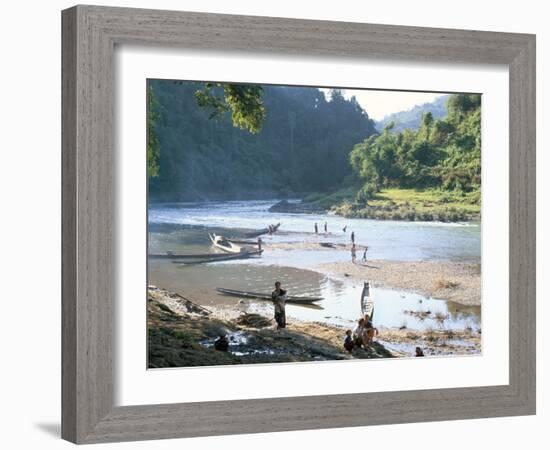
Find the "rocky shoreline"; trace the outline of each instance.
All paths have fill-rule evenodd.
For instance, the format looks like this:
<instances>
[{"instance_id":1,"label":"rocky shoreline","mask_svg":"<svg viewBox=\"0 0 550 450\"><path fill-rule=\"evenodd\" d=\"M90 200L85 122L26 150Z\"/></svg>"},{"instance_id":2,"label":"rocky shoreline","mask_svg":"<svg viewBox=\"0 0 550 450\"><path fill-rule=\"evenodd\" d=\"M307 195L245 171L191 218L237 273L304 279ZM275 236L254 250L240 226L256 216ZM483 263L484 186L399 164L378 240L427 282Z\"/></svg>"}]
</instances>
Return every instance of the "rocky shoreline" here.
<instances>
[{"instance_id":1,"label":"rocky shoreline","mask_svg":"<svg viewBox=\"0 0 550 450\"><path fill-rule=\"evenodd\" d=\"M290 321L286 330L276 330L271 318L245 312L227 314L223 309L202 306L176 293L150 286L148 290L148 368L268 363L387 358L414 356L414 347L421 345L426 356L435 356L457 354L480 354L480 331L472 330L457 331L445 330L429 330L422 332L403 329L381 329L373 345L366 349L358 348L351 353L345 351L342 345L346 329L316 322ZM214 341L221 335L226 336L229 344L228 351L214 350Z\"/></svg>"}]
</instances>

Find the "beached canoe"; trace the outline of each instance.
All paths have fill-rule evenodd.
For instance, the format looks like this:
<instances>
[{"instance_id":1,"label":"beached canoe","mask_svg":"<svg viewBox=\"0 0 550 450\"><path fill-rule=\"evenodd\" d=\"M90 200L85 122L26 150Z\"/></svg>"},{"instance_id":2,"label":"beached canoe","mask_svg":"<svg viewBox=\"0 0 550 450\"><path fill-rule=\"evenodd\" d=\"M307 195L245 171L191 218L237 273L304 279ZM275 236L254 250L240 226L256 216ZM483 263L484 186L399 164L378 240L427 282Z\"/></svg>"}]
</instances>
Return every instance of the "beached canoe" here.
<instances>
[{"instance_id":1,"label":"beached canoe","mask_svg":"<svg viewBox=\"0 0 550 450\"><path fill-rule=\"evenodd\" d=\"M237 297L253 299L262 300L267 300L272 301L271 294L259 293L243 291L221 288L216 288L217 291L223 294ZM323 297L308 297L290 296L286 296L286 303L305 304L317 302L323 300Z\"/></svg>"},{"instance_id":2,"label":"beached canoe","mask_svg":"<svg viewBox=\"0 0 550 450\"><path fill-rule=\"evenodd\" d=\"M212 253L192 254L170 253L171 252L163 253L150 254L147 256L151 259L170 259L173 263L192 264L198 264L208 262L225 261L233 259L243 259L261 255L263 251L255 250L255 251L236 253Z\"/></svg>"},{"instance_id":3,"label":"beached canoe","mask_svg":"<svg viewBox=\"0 0 550 450\"><path fill-rule=\"evenodd\" d=\"M244 233L245 237L250 238L261 236L261 235L269 233L269 228L266 228L258 230L252 232ZM274 233L277 231L281 224L277 223L276 225L272 225L271 231Z\"/></svg>"},{"instance_id":4,"label":"beached canoe","mask_svg":"<svg viewBox=\"0 0 550 450\"><path fill-rule=\"evenodd\" d=\"M208 234L214 246L226 252L231 253L240 253L244 252L242 247L230 241L226 238L222 236L218 235L214 233Z\"/></svg>"},{"instance_id":5,"label":"beached canoe","mask_svg":"<svg viewBox=\"0 0 550 450\"><path fill-rule=\"evenodd\" d=\"M251 239L245 239L235 238L229 237L228 240L236 244L253 246L257 246L257 240Z\"/></svg>"},{"instance_id":6,"label":"beached canoe","mask_svg":"<svg viewBox=\"0 0 550 450\"><path fill-rule=\"evenodd\" d=\"M227 261L231 260L246 259L255 256L260 256L262 252L244 252L240 253L227 253L220 257L210 258L201 258L177 259L171 261L175 264L185 265L189 265L211 263Z\"/></svg>"},{"instance_id":7,"label":"beached canoe","mask_svg":"<svg viewBox=\"0 0 550 450\"><path fill-rule=\"evenodd\" d=\"M361 296L361 308L363 316L369 315L371 321L373 320L374 308L374 300L371 294L370 290L370 286L369 282L364 282L364 285Z\"/></svg>"}]
</instances>

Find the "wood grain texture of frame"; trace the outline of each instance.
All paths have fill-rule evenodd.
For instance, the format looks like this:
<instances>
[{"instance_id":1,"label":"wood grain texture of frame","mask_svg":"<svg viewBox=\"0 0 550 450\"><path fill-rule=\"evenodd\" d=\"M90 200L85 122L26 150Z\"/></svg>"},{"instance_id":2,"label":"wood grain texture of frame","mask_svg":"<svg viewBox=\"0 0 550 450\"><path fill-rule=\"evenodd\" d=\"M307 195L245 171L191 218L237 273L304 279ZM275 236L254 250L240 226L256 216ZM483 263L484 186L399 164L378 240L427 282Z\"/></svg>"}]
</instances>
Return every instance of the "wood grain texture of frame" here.
<instances>
[{"instance_id":1,"label":"wood grain texture of frame","mask_svg":"<svg viewBox=\"0 0 550 450\"><path fill-rule=\"evenodd\" d=\"M62 438L78 443L86 443L357 426L380 424L535 414L535 39L534 35L320 21L87 6L76 6L62 12L62 213ZM509 384L498 386L265 399L114 407L113 398L113 366L112 357L115 272L114 248L114 93L113 56L115 44L141 44L196 49L325 56L331 58L379 58L417 61L504 64L509 68L510 104L510 280Z\"/></svg>"}]
</instances>

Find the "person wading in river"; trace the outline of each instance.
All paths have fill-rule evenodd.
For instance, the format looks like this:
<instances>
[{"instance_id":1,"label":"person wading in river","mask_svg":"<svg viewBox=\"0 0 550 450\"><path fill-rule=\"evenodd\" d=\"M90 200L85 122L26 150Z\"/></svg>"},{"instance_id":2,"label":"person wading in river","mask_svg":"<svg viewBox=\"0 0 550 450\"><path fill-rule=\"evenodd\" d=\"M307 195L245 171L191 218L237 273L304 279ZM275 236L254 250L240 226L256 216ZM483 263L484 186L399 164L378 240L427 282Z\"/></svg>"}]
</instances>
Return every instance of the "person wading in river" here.
<instances>
[{"instance_id":1,"label":"person wading in river","mask_svg":"<svg viewBox=\"0 0 550 450\"><path fill-rule=\"evenodd\" d=\"M316 222L314 225L315 234L318 234L318 226Z\"/></svg>"},{"instance_id":2,"label":"person wading in river","mask_svg":"<svg viewBox=\"0 0 550 450\"><path fill-rule=\"evenodd\" d=\"M326 235L328 232L328 225L326 221L325 220L324 227L324 231Z\"/></svg>"},{"instance_id":3,"label":"person wading in river","mask_svg":"<svg viewBox=\"0 0 550 450\"><path fill-rule=\"evenodd\" d=\"M274 305L274 317L277 324L277 329L281 329L286 327L286 317L285 310L286 294L286 290L281 288L281 284L278 280L275 284L275 289L272 293L272 298Z\"/></svg>"},{"instance_id":4,"label":"person wading in river","mask_svg":"<svg viewBox=\"0 0 550 450\"><path fill-rule=\"evenodd\" d=\"M355 242L355 235L354 231L352 231L351 236L351 241L353 245Z\"/></svg>"},{"instance_id":5,"label":"person wading in river","mask_svg":"<svg viewBox=\"0 0 550 450\"><path fill-rule=\"evenodd\" d=\"M262 252L262 241L261 237L258 237L257 242L258 247L258 251Z\"/></svg>"}]
</instances>

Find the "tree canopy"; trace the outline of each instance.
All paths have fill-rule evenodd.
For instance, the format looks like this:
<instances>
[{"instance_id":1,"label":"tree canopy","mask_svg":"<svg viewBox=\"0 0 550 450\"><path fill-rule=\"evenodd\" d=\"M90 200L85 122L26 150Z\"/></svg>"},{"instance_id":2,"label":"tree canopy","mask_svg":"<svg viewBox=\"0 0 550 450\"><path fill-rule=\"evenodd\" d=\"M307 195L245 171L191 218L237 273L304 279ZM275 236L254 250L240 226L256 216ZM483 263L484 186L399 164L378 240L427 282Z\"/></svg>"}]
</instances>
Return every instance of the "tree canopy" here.
<instances>
[{"instance_id":1,"label":"tree canopy","mask_svg":"<svg viewBox=\"0 0 550 450\"><path fill-rule=\"evenodd\" d=\"M195 96L200 107L203 107L211 110L210 119L219 116L226 112L230 112L233 126L246 130L252 133L257 133L261 130L262 124L265 118L265 111L262 101L262 97L263 87L256 85L235 84L221 83L210 83L205 83L204 89L195 91Z\"/></svg>"},{"instance_id":2,"label":"tree canopy","mask_svg":"<svg viewBox=\"0 0 550 450\"><path fill-rule=\"evenodd\" d=\"M381 133L373 135L355 146L350 154L350 161L355 174L359 177L363 185L357 196L357 201L364 202L380 189L389 187L422 188L432 187L467 192L479 190L481 182L481 95L456 94L450 96L446 102L447 114L444 118L435 120L430 112L423 115L420 127L416 130L406 130L396 133L392 131L394 123L389 123Z\"/></svg>"},{"instance_id":3,"label":"tree canopy","mask_svg":"<svg viewBox=\"0 0 550 450\"><path fill-rule=\"evenodd\" d=\"M340 187L353 172L348 158L351 147L375 133L374 123L354 98L347 100L338 92L332 92L329 99L318 89L301 87L237 85L159 80L149 80L148 86L155 100L154 130L160 149L158 156L158 176L150 178L149 191L152 199L168 201L288 195L306 192L329 192ZM148 134L153 127L148 119Z\"/></svg>"}]
</instances>

